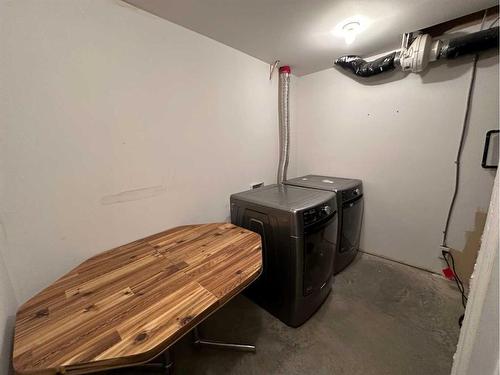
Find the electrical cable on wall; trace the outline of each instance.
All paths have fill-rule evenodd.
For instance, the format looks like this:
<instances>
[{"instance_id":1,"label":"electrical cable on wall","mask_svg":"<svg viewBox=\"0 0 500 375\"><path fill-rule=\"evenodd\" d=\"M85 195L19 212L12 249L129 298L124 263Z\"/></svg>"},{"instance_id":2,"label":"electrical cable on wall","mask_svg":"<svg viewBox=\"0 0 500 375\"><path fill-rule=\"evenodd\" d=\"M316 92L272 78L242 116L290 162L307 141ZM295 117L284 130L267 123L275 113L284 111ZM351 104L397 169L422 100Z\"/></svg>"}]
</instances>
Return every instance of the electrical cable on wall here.
<instances>
[{"instance_id":1,"label":"electrical cable on wall","mask_svg":"<svg viewBox=\"0 0 500 375\"><path fill-rule=\"evenodd\" d=\"M461 280L458 276L456 271L454 258L451 252L448 250L443 249L442 251L442 255L448 267L448 268L452 269L454 275L454 279L457 286L461 294L462 305L465 310L466 306L468 299L466 295L464 286ZM464 318L464 314L462 314L459 318L459 326L462 326L462 323ZM451 260L451 266L448 258L448 256Z\"/></svg>"},{"instance_id":2,"label":"electrical cable on wall","mask_svg":"<svg viewBox=\"0 0 500 375\"><path fill-rule=\"evenodd\" d=\"M476 75L477 63L479 55L475 54L473 58L472 68L470 81L467 95L466 106L462 127L460 140L455 161L455 182L454 189L447 216L443 232L442 247L448 250L447 240L451 218L455 205L460 182L460 173L461 159L466 139L469 121L472 97ZM483 29L487 14L487 10L485 10L481 25L481 31Z\"/></svg>"},{"instance_id":3,"label":"electrical cable on wall","mask_svg":"<svg viewBox=\"0 0 500 375\"><path fill-rule=\"evenodd\" d=\"M453 213L460 184L460 172L461 160L464 146L467 135L472 99L476 76L477 66L479 56L477 53L473 56L472 69L467 95L465 112L463 120L461 134L455 161L455 182L452 196L443 232L442 246L442 255L447 265L453 272L453 277L461 294L463 308L466 309L467 299L464 286L456 271L454 258L447 243L450 221ZM485 10L480 29L483 30L487 14L487 10ZM459 324L461 327L464 317L464 313L459 318ZM490 28L498 21L498 17L490 26ZM451 259L451 266L449 260L449 259Z\"/></svg>"}]
</instances>

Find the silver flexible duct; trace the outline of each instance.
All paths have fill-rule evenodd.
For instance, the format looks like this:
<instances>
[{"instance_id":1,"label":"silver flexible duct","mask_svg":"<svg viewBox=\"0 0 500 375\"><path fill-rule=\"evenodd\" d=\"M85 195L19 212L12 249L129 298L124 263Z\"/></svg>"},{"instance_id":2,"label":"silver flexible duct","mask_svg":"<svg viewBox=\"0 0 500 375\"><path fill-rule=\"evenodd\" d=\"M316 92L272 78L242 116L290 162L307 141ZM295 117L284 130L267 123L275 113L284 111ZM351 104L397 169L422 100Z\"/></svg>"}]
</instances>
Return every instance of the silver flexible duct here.
<instances>
[{"instance_id":1,"label":"silver flexible duct","mask_svg":"<svg viewBox=\"0 0 500 375\"><path fill-rule=\"evenodd\" d=\"M287 178L287 172L289 160L290 129L289 118L289 103L290 67L284 66L279 68L279 148L280 146L279 162L277 178L277 183L280 184L284 182Z\"/></svg>"}]
</instances>

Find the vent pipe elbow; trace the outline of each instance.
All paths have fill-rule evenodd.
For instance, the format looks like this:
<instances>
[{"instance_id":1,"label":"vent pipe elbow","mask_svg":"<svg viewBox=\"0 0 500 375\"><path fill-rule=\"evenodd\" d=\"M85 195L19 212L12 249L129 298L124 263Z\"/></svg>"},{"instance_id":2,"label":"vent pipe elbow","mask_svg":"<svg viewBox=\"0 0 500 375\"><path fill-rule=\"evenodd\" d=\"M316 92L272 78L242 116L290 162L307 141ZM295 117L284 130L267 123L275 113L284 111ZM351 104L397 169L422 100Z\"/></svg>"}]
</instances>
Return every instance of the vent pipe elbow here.
<instances>
[{"instance_id":1,"label":"vent pipe elbow","mask_svg":"<svg viewBox=\"0 0 500 375\"><path fill-rule=\"evenodd\" d=\"M368 77L372 76L392 70L395 68L395 61L397 53L394 52L379 58L373 61L368 62L363 59L359 56L351 55L344 56L337 58L333 63L345 69L349 70L357 76L364 77Z\"/></svg>"}]
</instances>

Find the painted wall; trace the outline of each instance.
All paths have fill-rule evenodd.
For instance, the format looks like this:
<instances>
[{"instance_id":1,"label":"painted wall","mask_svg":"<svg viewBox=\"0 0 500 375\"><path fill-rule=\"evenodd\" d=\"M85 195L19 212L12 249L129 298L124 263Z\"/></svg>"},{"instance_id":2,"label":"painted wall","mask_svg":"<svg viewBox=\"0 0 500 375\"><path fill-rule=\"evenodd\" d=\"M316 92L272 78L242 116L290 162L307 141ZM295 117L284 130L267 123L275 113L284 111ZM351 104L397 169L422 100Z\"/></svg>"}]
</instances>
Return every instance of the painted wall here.
<instances>
[{"instance_id":1,"label":"painted wall","mask_svg":"<svg viewBox=\"0 0 500 375\"><path fill-rule=\"evenodd\" d=\"M231 193L248 189L251 182L274 183L276 176L278 140L277 113L277 80L269 81L269 65L240 52L118 1L67 0L33 1L1 1L0 13L4 14L0 35L1 106L0 111L1 132L0 157L4 174L1 187L0 214L8 241L4 256L18 300L22 302L92 254L180 224L229 220L229 197Z\"/></svg>"},{"instance_id":2,"label":"painted wall","mask_svg":"<svg viewBox=\"0 0 500 375\"><path fill-rule=\"evenodd\" d=\"M13 328L15 317L15 312L17 308L17 302L15 298L14 293L2 255L0 254L0 375L4 375L8 374L12 344Z\"/></svg>"},{"instance_id":3,"label":"painted wall","mask_svg":"<svg viewBox=\"0 0 500 375\"><path fill-rule=\"evenodd\" d=\"M437 63L422 74L409 74L395 73L368 80L356 79L334 68L302 77L297 82L297 142L298 162L297 171L299 175L312 173L363 179L366 201L361 246L364 250L412 265L439 272L443 265L439 258L442 233L454 183L454 162L461 129L471 69L471 57L465 57L457 60ZM479 62L467 142L464 151L460 191L450 228L449 245L459 250L465 249L469 238L483 229L476 224L484 222L495 174L480 167L484 138L487 130L498 128L498 57L495 52L483 54Z\"/></svg>"}]
</instances>

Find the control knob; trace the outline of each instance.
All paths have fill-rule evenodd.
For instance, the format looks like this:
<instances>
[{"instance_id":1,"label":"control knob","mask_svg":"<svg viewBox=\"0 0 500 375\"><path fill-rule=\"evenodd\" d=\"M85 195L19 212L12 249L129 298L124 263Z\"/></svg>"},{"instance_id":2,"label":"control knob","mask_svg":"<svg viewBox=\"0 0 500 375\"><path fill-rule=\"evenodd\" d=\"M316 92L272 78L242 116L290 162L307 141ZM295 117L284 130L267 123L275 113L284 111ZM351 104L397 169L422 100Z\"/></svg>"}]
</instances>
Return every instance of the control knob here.
<instances>
[{"instance_id":1,"label":"control knob","mask_svg":"<svg viewBox=\"0 0 500 375\"><path fill-rule=\"evenodd\" d=\"M326 216L330 215L332 212L332 208L328 205L326 205L321 208L321 213L325 215Z\"/></svg>"}]
</instances>

